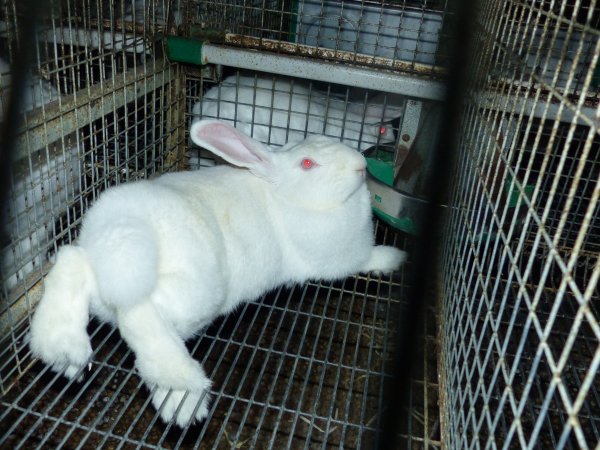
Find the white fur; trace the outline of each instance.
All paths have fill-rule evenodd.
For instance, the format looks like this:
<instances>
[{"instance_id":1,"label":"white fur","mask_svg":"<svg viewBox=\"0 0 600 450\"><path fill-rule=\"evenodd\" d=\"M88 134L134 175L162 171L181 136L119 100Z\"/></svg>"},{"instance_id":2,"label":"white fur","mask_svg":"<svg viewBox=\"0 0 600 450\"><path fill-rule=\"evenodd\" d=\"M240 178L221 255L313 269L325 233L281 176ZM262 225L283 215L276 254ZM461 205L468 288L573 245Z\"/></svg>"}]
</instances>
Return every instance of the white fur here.
<instances>
[{"instance_id":1,"label":"white fur","mask_svg":"<svg viewBox=\"0 0 600 450\"><path fill-rule=\"evenodd\" d=\"M362 151L374 145L393 142L394 134L390 125L385 123L403 114L400 105L385 104L381 102L372 102L366 105L348 101L335 95L309 88L307 84L280 79L242 76L229 76L219 85L209 89L193 107L193 115L197 118L216 118L229 122L245 133L264 143L279 146L291 141L300 141L308 134L323 134L340 140L351 147L358 148ZM382 124L386 129L385 133L380 134Z\"/></svg>"},{"instance_id":2,"label":"white fur","mask_svg":"<svg viewBox=\"0 0 600 450\"><path fill-rule=\"evenodd\" d=\"M142 378L151 389L155 386L152 402L164 420L175 419L180 427L195 419L201 420L207 415L211 383L199 363L188 354L184 342L217 317L279 285L315 279L339 279L366 270L389 272L397 268L404 258L404 252L390 247L374 246L370 204L365 182L365 160L359 153L338 142L315 135L299 144L290 144L281 151L271 152L263 145L222 122L209 120L195 123L191 130L194 141L240 167L219 166L194 172L167 174L155 179L126 184L106 191L85 217L77 247L63 247L56 265L46 280L46 292L32 322L32 351L59 371L64 366L82 368L90 354L71 356L60 339L56 347L41 344L46 336L75 334L80 343L82 322L80 315L74 320L63 311L76 303L81 311L89 305L90 311L101 319L118 325L122 335L136 354L136 366ZM71 272L64 256L76 250L78 269ZM314 161L314 167L306 171L300 164L307 157ZM50 312L49 305L64 302Z\"/></svg>"},{"instance_id":3,"label":"white fur","mask_svg":"<svg viewBox=\"0 0 600 450\"><path fill-rule=\"evenodd\" d=\"M65 245L58 253L55 266L46 279L44 296L37 308L31 323L30 344L31 351L58 372L64 371L67 376L72 378L86 365L92 354L90 342L86 330L89 318L89 301L96 293L95 279L83 248Z\"/></svg>"}]
</instances>

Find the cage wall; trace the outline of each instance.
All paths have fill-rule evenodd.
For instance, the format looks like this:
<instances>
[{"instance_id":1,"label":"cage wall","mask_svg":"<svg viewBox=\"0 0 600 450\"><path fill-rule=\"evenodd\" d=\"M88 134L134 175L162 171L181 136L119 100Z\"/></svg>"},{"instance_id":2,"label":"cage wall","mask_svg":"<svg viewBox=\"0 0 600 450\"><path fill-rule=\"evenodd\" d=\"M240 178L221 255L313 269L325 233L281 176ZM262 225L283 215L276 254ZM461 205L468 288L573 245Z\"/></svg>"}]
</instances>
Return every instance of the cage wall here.
<instances>
[{"instance_id":1,"label":"cage wall","mask_svg":"<svg viewBox=\"0 0 600 450\"><path fill-rule=\"evenodd\" d=\"M443 289L441 365L444 432L443 440L448 448L597 448L600 434L599 376L600 344L598 279L600 246L600 180L599 89L600 17L597 2L503 2L482 2L476 32L473 69L462 123L457 168L451 193L451 210L445 234L442 275Z\"/></svg>"},{"instance_id":2,"label":"cage wall","mask_svg":"<svg viewBox=\"0 0 600 450\"><path fill-rule=\"evenodd\" d=\"M176 70L162 58L154 58L157 48L148 31L130 22L128 32L121 20L106 25L108 18L126 18L132 14L131 8L121 4L108 7L102 3L82 5L56 1L51 7L51 13L38 32L35 59L24 94L24 120L19 134L9 194L5 208L7 220L2 252L3 296L3 314L13 305L17 296L29 292L41 278L45 265L60 243L73 241L82 215L101 190L120 182L150 177L154 174L173 169L177 164L178 132L183 130L182 119L177 117L178 109L173 107L184 98L175 94ZM11 2L2 2L2 112L6 108L11 86L10 63L19 51L17 14L23 15ZM153 16L139 16L153 24L155 20Z\"/></svg>"},{"instance_id":3,"label":"cage wall","mask_svg":"<svg viewBox=\"0 0 600 450\"><path fill-rule=\"evenodd\" d=\"M82 217L106 188L176 170L201 170L222 162L190 143L188 129L193 120L210 117L250 124L247 132L275 148L311 133L325 134L390 162L402 143L405 172L397 174L404 188L416 193L422 191L436 115L434 104L444 75L446 20L450 12L445 2L218 1L56 1L51 6L40 28L23 119L9 193L2 256L0 363L0 447L24 448L370 448L376 443L383 413L390 410L384 394L386 383L393 379L392 364L397 321L405 306L408 283L405 268L389 276L363 274L333 283L314 282L278 289L216 321L187 344L190 351L215 382L208 420L182 428L162 423L134 369L134 356L115 328L93 319L88 328L94 353L80 383L66 379L33 358L26 341L32 314L43 292L43 281L61 244L77 242ZM440 448L434 313L430 311L422 327L407 419L397 430L402 443L412 448ZM217 61L201 66L175 63L166 58L165 35L208 39L224 55L247 50L281 59L301 57L303 65L322 69L306 75L270 66L255 68ZM18 49L18 2L4 0L1 9L2 103L10 90L10 66ZM411 240L379 220L376 224L376 241L408 249Z\"/></svg>"}]
</instances>

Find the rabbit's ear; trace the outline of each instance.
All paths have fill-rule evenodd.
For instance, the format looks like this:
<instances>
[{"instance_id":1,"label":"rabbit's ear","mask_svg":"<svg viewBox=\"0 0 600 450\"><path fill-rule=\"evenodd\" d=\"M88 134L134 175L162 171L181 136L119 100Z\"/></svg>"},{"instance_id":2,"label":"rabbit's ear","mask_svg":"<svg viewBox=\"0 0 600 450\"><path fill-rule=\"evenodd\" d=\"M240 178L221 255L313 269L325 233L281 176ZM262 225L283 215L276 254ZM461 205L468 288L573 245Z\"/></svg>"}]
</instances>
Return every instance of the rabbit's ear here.
<instances>
[{"instance_id":1,"label":"rabbit's ear","mask_svg":"<svg viewBox=\"0 0 600 450\"><path fill-rule=\"evenodd\" d=\"M366 106L362 103L354 103L349 105L349 109L352 113L357 114L364 118L367 123L374 123L387 122L399 117L403 114L403 109L402 104L397 104L392 100L385 103L383 96L375 96Z\"/></svg>"},{"instance_id":2,"label":"rabbit's ear","mask_svg":"<svg viewBox=\"0 0 600 450\"><path fill-rule=\"evenodd\" d=\"M221 121L209 119L197 121L192 126L190 132L191 137L194 143L209 150L234 165L250 169L255 174L262 177L268 177L272 166L268 148L263 144L255 140L228 124Z\"/></svg>"},{"instance_id":3,"label":"rabbit's ear","mask_svg":"<svg viewBox=\"0 0 600 450\"><path fill-rule=\"evenodd\" d=\"M385 105L381 104L368 104L366 114L367 119L372 119L376 122L380 120L384 122L387 122L399 117L403 114L403 108L389 104Z\"/></svg>"}]
</instances>

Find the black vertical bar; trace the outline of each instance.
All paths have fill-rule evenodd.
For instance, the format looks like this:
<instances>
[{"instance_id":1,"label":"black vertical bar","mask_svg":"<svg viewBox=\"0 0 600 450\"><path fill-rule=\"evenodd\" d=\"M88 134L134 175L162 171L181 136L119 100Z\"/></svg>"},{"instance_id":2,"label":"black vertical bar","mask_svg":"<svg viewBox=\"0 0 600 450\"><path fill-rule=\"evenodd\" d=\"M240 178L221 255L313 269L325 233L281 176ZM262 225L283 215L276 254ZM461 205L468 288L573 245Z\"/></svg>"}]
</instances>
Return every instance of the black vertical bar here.
<instances>
[{"instance_id":1,"label":"black vertical bar","mask_svg":"<svg viewBox=\"0 0 600 450\"><path fill-rule=\"evenodd\" d=\"M429 206L423 212L422 226L414 247L413 262L410 280L408 303L398 322L398 330L394 358L394 377L386 386L386 398L387 408L381 412L381 428L377 445L378 450L398 449L397 439L400 425L409 423L411 414L409 402L411 375L420 337L423 320L431 292L437 280L439 239L442 232L442 208ZM475 23L477 2L466 0L449 0L445 20L450 20L450 27L445 27L452 34L441 37L448 40L444 44L448 51L448 72L445 98L442 106L441 117L436 148L432 149L432 163L431 176L428 183L429 197L432 205L444 204L456 150L461 113L463 109L472 42L472 31Z\"/></svg>"},{"instance_id":2,"label":"black vertical bar","mask_svg":"<svg viewBox=\"0 0 600 450\"><path fill-rule=\"evenodd\" d=\"M10 185L9 180L13 156L15 149L18 129L22 118L23 96L29 77L29 70L36 43L36 28L40 13L43 9L48 7L46 2L38 0L15 0L17 16L17 33L16 50L12 60L11 69L11 83L8 104L3 115L4 119L1 124L0 145L0 202L4 202L7 196ZM2 208L0 214L0 224L4 224L7 218L3 217L6 209Z\"/></svg>"}]
</instances>

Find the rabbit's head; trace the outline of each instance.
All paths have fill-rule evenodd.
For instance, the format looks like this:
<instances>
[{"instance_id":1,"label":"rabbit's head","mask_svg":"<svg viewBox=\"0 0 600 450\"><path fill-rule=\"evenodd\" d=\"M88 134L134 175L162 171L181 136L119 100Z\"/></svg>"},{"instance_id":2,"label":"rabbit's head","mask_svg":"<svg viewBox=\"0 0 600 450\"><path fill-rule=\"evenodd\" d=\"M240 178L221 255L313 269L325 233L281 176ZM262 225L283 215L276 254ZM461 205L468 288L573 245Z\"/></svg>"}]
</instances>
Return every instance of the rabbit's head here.
<instances>
[{"instance_id":1,"label":"rabbit's head","mask_svg":"<svg viewBox=\"0 0 600 450\"><path fill-rule=\"evenodd\" d=\"M193 123L190 136L196 144L209 150L235 165L249 169L255 175L266 180L272 186L271 193L281 201L303 208L314 210L328 210L342 205L365 184L366 162L361 154L339 142L320 135L313 135L299 143L291 143L276 151L271 151L263 144L249 137L229 124L215 120L203 120Z\"/></svg>"},{"instance_id":2,"label":"rabbit's head","mask_svg":"<svg viewBox=\"0 0 600 450\"><path fill-rule=\"evenodd\" d=\"M338 141L319 135L312 135L300 143L287 145L281 151L273 153L277 158L278 169L282 175L276 192L289 201L309 209L323 210L336 207L347 201L365 182L366 162L361 154Z\"/></svg>"},{"instance_id":3,"label":"rabbit's head","mask_svg":"<svg viewBox=\"0 0 600 450\"><path fill-rule=\"evenodd\" d=\"M357 116L356 122L364 122L363 134L364 132L363 141L370 143L389 143L394 142L395 137L391 121L403 115L403 107L399 105L386 104L381 100L377 100L373 102L365 105L356 103L349 105L348 110L349 117Z\"/></svg>"}]
</instances>

